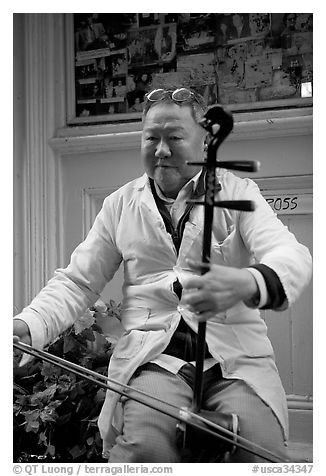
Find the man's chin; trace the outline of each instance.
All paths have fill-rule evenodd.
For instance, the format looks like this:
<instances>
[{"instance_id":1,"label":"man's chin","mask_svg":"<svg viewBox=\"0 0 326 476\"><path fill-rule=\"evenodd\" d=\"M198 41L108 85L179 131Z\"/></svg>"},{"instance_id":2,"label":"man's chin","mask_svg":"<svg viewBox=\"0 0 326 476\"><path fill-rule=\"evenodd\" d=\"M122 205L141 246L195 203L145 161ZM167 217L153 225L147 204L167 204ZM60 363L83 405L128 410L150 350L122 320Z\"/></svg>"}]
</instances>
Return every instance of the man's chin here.
<instances>
[{"instance_id":1,"label":"man's chin","mask_svg":"<svg viewBox=\"0 0 326 476\"><path fill-rule=\"evenodd\" d=\"M155 171L154 176L154 180L164 194L168 196L176 195L182 187L180 183L180 178L176 176L175 169L165 167L161 167Z\"/></svg>"}]
</instances>

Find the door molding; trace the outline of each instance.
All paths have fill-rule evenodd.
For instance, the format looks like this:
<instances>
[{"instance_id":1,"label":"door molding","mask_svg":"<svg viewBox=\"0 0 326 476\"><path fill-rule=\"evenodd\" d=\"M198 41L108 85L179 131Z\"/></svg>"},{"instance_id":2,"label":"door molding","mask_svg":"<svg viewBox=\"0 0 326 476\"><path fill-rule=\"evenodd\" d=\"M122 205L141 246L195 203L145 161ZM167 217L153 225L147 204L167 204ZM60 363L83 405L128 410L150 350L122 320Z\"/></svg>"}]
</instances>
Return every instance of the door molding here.
<instances>
[{"instance_id":1,"label":"door molding","mask_svg":"<svg viewBox=\"0 0 326 476\"><path fill-rule=\"evenodd\" d=\"M21 223L21 236L24 243L24 279L20 282L16 277L14 286L17 302L27 305L46 283L61 261L62 228L61 223L60 164L57 153L48 145L49 138L54 136L56 129L64 124L63 103L59 92L64 84L64 71L58 74L58 69L63 64L64 56L63 14L41 14L23 14L24 34L23 38L24 59L25 107L20 110L25 113L24 119L26 134L26 142L24 146L23 193L23 223Z\"/></svg>"}]
</instances>

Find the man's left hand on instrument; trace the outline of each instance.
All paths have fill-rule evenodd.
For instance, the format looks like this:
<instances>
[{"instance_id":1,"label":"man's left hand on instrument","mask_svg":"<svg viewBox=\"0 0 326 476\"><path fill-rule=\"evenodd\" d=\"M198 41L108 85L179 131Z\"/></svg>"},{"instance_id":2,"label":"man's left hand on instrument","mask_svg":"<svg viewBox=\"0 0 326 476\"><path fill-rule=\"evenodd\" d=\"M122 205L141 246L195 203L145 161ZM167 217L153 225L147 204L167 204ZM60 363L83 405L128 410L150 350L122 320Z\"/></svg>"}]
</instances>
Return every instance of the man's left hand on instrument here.
<instances>
[{"instance_id":1,"label":"man's left hand on instrument","mask_svg":"<svg viewBox=\"0 0 326 476\"><path fill-rule=\"evenodd\" d=\"M243 268L242 269L213 264L202 263L198 261L188 260L187 264L195 271L199 273L204 266L209 270L203 275L190 277L183 285L185 291L182 297L183 304L185 305L198 316L198 321L205 321L213 317L218 313L225 311L241 301L248 301L257 291L257 284L254 277L247 269Z\"/></svg>"}]
</instances>

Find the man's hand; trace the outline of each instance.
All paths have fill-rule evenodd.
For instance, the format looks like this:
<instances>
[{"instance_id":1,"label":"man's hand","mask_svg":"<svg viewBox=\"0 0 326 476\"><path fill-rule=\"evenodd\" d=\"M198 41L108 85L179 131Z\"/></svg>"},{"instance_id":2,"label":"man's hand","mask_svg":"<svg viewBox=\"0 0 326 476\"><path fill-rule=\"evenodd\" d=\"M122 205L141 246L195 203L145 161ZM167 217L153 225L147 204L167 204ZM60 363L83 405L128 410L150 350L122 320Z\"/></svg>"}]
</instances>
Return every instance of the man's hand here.
<instances>
[{"instance_id":1,"label":"man's hand","mask_svg":"<svg viewBox=\"0 0 326 476\"><path fill-rule=\"evenodd\" d=\"M188 265L194 270L198 272L205 266L209 269L204 275L192 277L182 284L186 292L183 293L182 300L185 305L198 316L198 321L205 321L215 316L217 313L225 311L241 301L247 301L252 298L258 289L255 279L249 271L245 269L241 269L219 265L212 265L190 260L187 261Z\"/></svg>"},{"instance_id":2,"label":"man's hand","mask_svg":"<svg viewBox=\"0 0 326 476\"><path fill-rule=\"evenodd\" d=\"M31 345L31 337L29 329L26 323L22 320L18 319L14 319L13 322L13 341L14 343L19 341L25 343L29 345ZM14 368L18 367L22 354L22 352L16 349L14 349Z\"/></svg>"}]
</instances>

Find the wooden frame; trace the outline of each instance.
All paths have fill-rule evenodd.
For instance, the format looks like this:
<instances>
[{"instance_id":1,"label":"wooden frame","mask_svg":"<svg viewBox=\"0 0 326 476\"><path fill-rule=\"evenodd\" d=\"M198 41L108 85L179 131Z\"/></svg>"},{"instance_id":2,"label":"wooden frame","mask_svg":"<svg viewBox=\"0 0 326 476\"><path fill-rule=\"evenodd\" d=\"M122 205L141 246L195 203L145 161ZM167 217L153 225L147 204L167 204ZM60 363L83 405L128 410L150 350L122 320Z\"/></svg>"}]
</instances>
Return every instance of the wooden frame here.
<instances>
[{"instance_id":1,"label":"wooden frame","mask_svg":"<svg viewBox=\"0 0 326 476\"><path fill-rule=\"evenodd\" d=\"M195 89L206 97L209 104L219 102L235 113L271 109L312 106L312 14L245 14L87 14L91 25L105 33L87 46L82 38L86 23L80 20L78 31L74 23L74 17L81 14L66 14L67 76L67 125L134 122L140 120L143 99L146 91L152 87L172 87L176 84L182 84ZM106 32L111 31L104 21L113 15L134 16L137 22L128 27L121 47ZM282 23L293 20L291 15L296 19L296 25L288 27ZM243 25L242 33L239 29L239 18ZM185 22L178 17L190 16ZM136 42L142 53L137 55ZM143 48L145 44L150 44L148 51ZM161 44L170 45L163 50ZM97 15L103 16L93 21Z\"/></svg>"}]
</instances>

